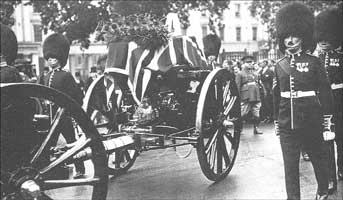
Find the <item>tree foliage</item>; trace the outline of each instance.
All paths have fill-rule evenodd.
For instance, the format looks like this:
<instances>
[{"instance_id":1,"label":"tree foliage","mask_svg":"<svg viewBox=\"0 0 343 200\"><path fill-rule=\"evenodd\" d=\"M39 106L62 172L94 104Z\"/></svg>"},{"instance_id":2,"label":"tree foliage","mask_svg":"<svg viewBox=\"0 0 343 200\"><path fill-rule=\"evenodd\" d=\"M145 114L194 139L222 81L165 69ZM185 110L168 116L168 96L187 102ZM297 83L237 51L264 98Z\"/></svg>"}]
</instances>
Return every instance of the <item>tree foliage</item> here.
<instances>
[{"instance_id":1,"label":"tree foliage","mask_svg":"<svg viewBox=\"0 0 343 200\"><path fill-rule=\"evenodd\" d=\"M263 25L264 23L267 27L267 31L269 35L269 47L275 47L276 42L276 38L275 17L277 12L280 8L281 6L285 4L294 1L288 0L254 0L249 8L252 15L258 17L261 21ZM318 0L315 1L311 0L301 0L305 5L309 6L310 9L315 13L317 13L331 6L337 5L340 1L338 0L327 1L323 0L322 1Z\"/></svg>"},{"instance_id":2,"label":"tree foliage","mask_svg":"<svg viewBox=\"0 0 343 200\"><path fill-rule=\"evenodd\" d=\"M99 22L104 21L109 21L114 16L127 16L135 14L144 13L152 14L160 19L170 12L174 12L178 14L183 28L187 28L190 24L188 17L191 9L199 10L203 12L207 11L209 18L209 27L213 32L217 26L222 26L221 22L222 18L223 10L228 7L230 1L216 0L169 0L165 1L161 0L137 0L133 1L129 0L125 1L121 0L99 0L95 1L89 0L29 0L24 4L34 6L35 10L40 13L43 29L45 33L49 30L66 34L71 41L81 43L81 46L87 48L90 42L89 39L90 34L94 32ZM1 22L10 25L14 25L14 19L11 17L14 11L14 7L22 1L19 0L11 1L1 1Z\"/></svg>"}]
</instances>

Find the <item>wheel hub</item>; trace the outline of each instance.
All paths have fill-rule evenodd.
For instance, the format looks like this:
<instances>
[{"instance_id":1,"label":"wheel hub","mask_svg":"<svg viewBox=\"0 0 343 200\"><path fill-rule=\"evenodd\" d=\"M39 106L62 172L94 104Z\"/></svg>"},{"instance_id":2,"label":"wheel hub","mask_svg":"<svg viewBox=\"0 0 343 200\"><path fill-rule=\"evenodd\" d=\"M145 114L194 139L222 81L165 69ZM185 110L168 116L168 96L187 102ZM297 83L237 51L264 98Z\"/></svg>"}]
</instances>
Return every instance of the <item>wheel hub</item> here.
<instances>
[{"instance_id":1,"label":"wheel hub","mask_svg":"<svg viewBox=\"0 0 343 200\"><path fill-rule=\"evenodd\" d=\"M8 182L9 185L14 189L14 193L20 195L22 199L34 199L40 196L41 192L41 187L38 185L42 182L42 178L40 175L38 171L30 167L23 167L17 170L16 170L10 178Z\"/></svg>"}]
</instances>

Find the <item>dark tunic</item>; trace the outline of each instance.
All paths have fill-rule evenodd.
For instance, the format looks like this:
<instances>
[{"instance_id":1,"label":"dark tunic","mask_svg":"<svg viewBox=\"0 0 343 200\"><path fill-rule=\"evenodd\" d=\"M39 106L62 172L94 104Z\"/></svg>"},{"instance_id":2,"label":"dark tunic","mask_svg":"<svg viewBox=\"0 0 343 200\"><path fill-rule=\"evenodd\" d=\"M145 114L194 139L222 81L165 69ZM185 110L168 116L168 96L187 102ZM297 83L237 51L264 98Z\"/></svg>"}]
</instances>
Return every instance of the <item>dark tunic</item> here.
<instances>
[{"instance_id":1,"label":"dark tunic","mask_svg":"<svg viewBox=\"0 0 343 200\"><path fill-rule=\"evenodd\" d=\"M293 76L294 87L294 91L315 91L316 95L312 96L293 99L293 124L294 129L301 128L307 128L313 126L321 126L322 122L322 116L325 114L331 114L332 96L330 85L325 69L321 64L319 59L311 54L302 53L295 56L295 66L291 67L290 62L290 58L286 56L278 61L275 68L275 77L273 85L274 109L274 117L278 122L280 128L290 130L291 128L291 99L281 97L281 92L290 92L290 76Z\"/></svg>"}]
</instances>

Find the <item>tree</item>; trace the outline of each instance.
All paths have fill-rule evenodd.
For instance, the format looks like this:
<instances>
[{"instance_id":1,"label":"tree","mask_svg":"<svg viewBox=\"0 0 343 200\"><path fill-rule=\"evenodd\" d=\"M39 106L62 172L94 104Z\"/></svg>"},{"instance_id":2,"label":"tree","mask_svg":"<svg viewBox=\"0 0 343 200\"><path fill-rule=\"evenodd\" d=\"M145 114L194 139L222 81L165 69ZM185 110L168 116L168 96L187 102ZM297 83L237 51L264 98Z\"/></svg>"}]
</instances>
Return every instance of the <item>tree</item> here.
<instances>
[{"instance_id":1,"label":"tree","mask_svg":"<svg viewBox=\"0 0 343 200\"><path fill-rule=\"evenodd\" d=\"M209 27L214 33L217 26L218 27L224 26L221 22L222 18L223 10L227 8L230 1L216 0L169 0L165 1L159 0L144 0L128 1L119 0L115 1L111 0L99 0L95 1L89 0L79 0L75 1L69 0L31 0L24 4L34 6L36 11L39 11L44 32L47 33L48 30L66 34L71 42L81 43L81 47L88 48L90 42L89 35L94 32L97 26L100 21L108 21L114 17L132 15L136 13L147 13L154 14L155 18L162 19L169 12L177 12L183 27L181 28L187 28L189 24L188 16L191 9L203 11L208 11L209 15ZM13 1L1 1L1 22L10 25L14 25L14 19L11 17L17 4L23 2L19 0Z\"/></svg>"},{"instance_id":2,"label":"tree","mask_svg":"<svg viewBox=\"0 0 343 200\"><path fill-rule=\"evenodd\" d=\"M0 19L2 24L6 25L13 26L15 21L13 17L12 16L14 12L14 7L18 4L22 2L19 0L14 0L12 1L0 1Z\"/></svg>"},{"instance_id":3,"label":"tree","mask_svg":"<svg viewBox=\"0 0 343 200\"><path fill-rule=\"evenodd\" d=\"M266 25L268 34L270 39L269 42L269 47L271 48L275 47L276 43L276 38L275 17L277 12L280 8L283 5L287 3L292 2L291 0L277 0L279 1L271 0L254 0L249 8L252 15L258 17L261 21L262 24ZM324 0L320 1L305 0L301 0L302 2L308 6L315 13L317 13L331 6L337 5L340 1L339 0L325 1Z\"/></svg>"}]
</instances>

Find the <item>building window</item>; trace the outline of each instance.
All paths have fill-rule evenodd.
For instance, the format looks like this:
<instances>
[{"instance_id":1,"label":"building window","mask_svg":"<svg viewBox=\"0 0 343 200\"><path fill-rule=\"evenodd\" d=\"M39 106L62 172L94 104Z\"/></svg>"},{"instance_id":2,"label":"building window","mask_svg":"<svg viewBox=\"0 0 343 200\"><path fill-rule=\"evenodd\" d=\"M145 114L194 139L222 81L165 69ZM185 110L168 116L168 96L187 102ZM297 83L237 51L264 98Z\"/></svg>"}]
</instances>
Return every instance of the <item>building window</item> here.
<instances>
[{"instance_id":1,"label":"building window","mask_svg":"<svg viewBox=\"0 0 343 200\"><path fill-rule=\"evenodd\" d=\"M240 4L235 4L235 15L236 17L240 17Z\"/></svg>"},{"instance_id":2,"label":"building window","mask_svg":"<svg viewBox=\"0 0 343 200\"><path fill-rule=\"evenodd\" d=\"M236 41L241 41L241 27L236 27Z\"/></svg>"},{"instance_id":3,"label":"building window","mask_svg":"<svg viewBox=\"0 0 343 200\"><path fill-rule=\"evenodd\" d=\"M33 8L33 12L35 13L39 13L40 12L38 8L38 7L33 4L32 6Z\"/></svg>"},{"instance_id":4,"label":"building window","mask_svg":"<svg viewBox=\"0 0 343 200\"><path fill-rule=\"evenodd\" d=\"M252 27L252 40L255 41L257 40L257 27Z\"/></svg>"},{"instance_id":5,"label":"building window","mask_svg":"<svg viewBox=\"0 0 343 200\"><path fill-rule=\"evenodd\" d=\"M203 25L202 27L202 31L203 37L207 35L207 25Z\"/></svg>"},{"instance_id":6,"label":"building window","mask_svg":"<svg viewBox=\"0 0 343 200\"><path fill-rule=\"evenodd\" d=\"M42 29L41 25L39 25L35 24L34 26L33 24L34 37L34 41L37 42L41 42L42 40Z\"/></svg>"},{"instance_id":7,"label":"building window","mask_svg":"<svg viewBox=\"0 0 343 200\"><path fill-rule=\"evenodd\" d=\"M81 63L82 65L82 57L81 56L77 56L79 66Z\"/></svg>"},{"instance_id":8,"label":"building window","mask_svg":"<svg viewBox=\"0 0 343 200\"><path fill-rule=\"evenodd\" d=\"M219 36L222 41L224 41L224 27L220 27L219 30Z\"/></svg>"}]
</instances>

